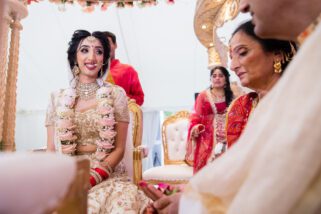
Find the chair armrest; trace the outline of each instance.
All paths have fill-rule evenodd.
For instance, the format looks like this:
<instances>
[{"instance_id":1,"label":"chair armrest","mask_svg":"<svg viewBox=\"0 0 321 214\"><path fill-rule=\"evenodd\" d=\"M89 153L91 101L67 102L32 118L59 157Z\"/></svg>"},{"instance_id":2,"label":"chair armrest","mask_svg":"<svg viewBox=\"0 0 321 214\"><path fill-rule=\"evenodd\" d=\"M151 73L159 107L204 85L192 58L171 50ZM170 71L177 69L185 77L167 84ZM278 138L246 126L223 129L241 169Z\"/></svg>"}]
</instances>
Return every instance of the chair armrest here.
<instances>
[{"instance_id":1,"label":"chair armrest","mask_svg":"<svg viewBox=\"0 0 321 214\"><path fill-rule=\"evenodd\" d=\"M141 158L143 159L147 157L148 157L149 152L149 148L147 146L141 145L139 147L138 145L135 149L139 152L139 150L141 154Z\"/></svg>"},{"instance_id":2,"label":"chair armrest","mask_svg":"<svg viewBox=\"0 0 321 214\"><path fill-rule=\"evenodd\" d=\"M133 181L137 186L138 182L142 179L142 159L147 157L148 155L148 151L149 151L147 147L141 145L134 148L133 153L133 169L134 177Z\"/></svg>"},{"instance_id":3,"label":"chair armrest","mask_svg":"<svg viewBox=\"0 0 321 214\"><path fill-rule=\"evenodd\" d=\"M44 147L33 149L32 148L31 152L46 152L47 151L47 147L46 146Z\"/></svg>"}]
</instances>

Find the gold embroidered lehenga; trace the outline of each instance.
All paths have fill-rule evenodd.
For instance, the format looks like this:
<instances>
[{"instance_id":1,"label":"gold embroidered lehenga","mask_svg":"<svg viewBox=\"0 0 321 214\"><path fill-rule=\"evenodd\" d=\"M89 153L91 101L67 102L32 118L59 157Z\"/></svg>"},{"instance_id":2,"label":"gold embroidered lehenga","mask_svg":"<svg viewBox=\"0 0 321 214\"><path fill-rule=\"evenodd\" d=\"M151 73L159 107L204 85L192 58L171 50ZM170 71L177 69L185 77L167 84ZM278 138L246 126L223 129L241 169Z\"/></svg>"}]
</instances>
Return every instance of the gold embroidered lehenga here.
<instances>
[{"instance_id":1,"label":"gold embroidered lehenga","mask_svg":"<svg viewBox=\"0 0 321 214\"><path fill-rule=\"evenodd\" d=\"M114 213L142 213L150 200L132 183L127 175L126 169L124 164L121 161L115 168L113 173L105 180L90 189L88 196L88 213ZM96 126L98 115L96 112L96 107L93 107L80 112L75 111L75 119L77 140L76 155L83 155L88 157L91 161L91 166L96 159L95 155L96 149L96 141L99 137L99 133ZM106 83L105 87L112 87L114 102L114 111L116 122L129 122L129 116L126 96L123 90L119 87ZM57 118L56 109L61 105L59 99L62 95L63 90L52 94L46 118L46 126L54 125L56 128ZM55 136L55 145L59 151L61 150L59 141Z\"/></svg>"}]
</instances>

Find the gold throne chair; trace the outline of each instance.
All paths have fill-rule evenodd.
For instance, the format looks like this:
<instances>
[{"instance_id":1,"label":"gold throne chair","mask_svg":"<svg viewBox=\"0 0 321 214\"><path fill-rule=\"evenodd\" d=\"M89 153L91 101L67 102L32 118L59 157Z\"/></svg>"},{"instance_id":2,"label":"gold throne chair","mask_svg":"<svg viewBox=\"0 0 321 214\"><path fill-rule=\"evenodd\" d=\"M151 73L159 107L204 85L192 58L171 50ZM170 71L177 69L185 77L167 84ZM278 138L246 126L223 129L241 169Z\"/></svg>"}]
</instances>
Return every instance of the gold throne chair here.
<instances>
[{"instance_id":1,"label":"gold throne chair","mask_svg":"<svg viewBox=\"0 0 321 214\"><path fill-rule=\"evenodd\" d=\"M162 166L154 167L147 170L143 173L143 180L149 183L156 184L161 182L173 184L180 184L187 183L193 174L193 168L186 164L185 159L186 150L187 142L187 136L189 120L189 115L190 115L188 111L180 111L175 114L169 117L163 122L162 129L162 139L164 155L164 165Z\"/></svg>"}]
</instances>

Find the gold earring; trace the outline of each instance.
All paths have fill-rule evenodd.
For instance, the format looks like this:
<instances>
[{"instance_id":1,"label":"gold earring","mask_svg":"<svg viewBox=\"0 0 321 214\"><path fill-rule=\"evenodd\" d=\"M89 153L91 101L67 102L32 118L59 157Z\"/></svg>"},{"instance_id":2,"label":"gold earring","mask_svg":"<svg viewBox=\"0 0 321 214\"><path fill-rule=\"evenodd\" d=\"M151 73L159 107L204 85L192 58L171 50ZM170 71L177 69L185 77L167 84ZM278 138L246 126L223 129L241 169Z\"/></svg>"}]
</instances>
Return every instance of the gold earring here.
<instances>
[{"instance_id":1,"label":"gold earring","mask_svg":"<svg viewBox=\"0 0 321 214\"><path fill-rule=\"evenodd\" d=\"M281 73L282 72L282 68L281 61L280 60L276 60L274 63L273 68L274 66L274 72L277 73Z\"/></svg>"},{"instance_id":2,"label":"gold earring","mask_svg":"<svg viewBox=\"0 0 321 214\"><path fill-rule=\"evenodd\" d=\"M100 79L103 75L103 67L101 67L101 69L99 73L99 77Z\"/></svg>"},{"instance_id":3,"label":"gold earring","mask_svg":"<svg viewBox=\"0 0 321 214\"><path fill-rule=\"evenodd\" d=\"M75 76L79 75L80 71L79 66L78 68L77 64L75 64L72 70L72 72L74 75Z\"/></svg>"}]
</instances>

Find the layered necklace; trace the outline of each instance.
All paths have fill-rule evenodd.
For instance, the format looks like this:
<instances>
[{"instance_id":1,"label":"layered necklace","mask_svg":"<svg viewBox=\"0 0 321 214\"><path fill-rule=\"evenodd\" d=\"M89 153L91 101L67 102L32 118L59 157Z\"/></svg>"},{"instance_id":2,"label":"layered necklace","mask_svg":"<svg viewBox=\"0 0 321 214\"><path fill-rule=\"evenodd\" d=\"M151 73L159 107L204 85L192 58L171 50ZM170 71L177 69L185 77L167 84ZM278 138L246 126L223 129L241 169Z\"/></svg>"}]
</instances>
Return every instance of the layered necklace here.
<instances>
[{"instance_id":1,"label":"layered necklace","mask_svg":"<svg viewBox=\"0 0 321 214\"><path fill-rule=\"evenodd\" d=\"M92 98L96 95L96 91L98 90L99 86L96 81L92 83L84 83L78 82L78 83L76 87L76 93L79 98L79 99L84 100L88 100Z\"/></svg>"}]
</instances>

